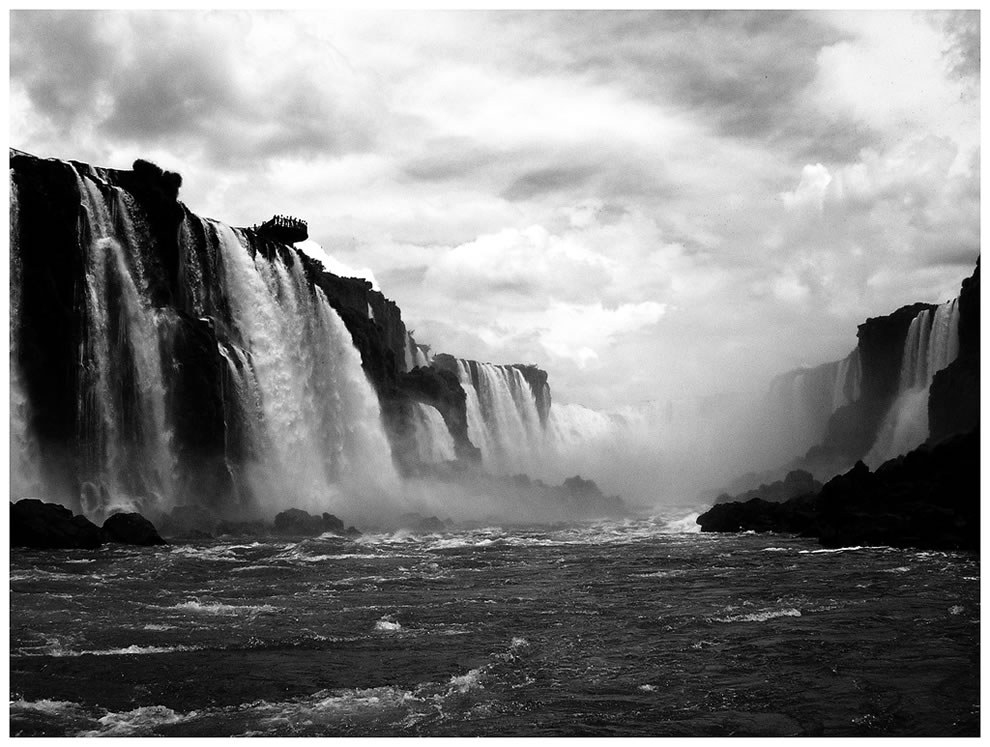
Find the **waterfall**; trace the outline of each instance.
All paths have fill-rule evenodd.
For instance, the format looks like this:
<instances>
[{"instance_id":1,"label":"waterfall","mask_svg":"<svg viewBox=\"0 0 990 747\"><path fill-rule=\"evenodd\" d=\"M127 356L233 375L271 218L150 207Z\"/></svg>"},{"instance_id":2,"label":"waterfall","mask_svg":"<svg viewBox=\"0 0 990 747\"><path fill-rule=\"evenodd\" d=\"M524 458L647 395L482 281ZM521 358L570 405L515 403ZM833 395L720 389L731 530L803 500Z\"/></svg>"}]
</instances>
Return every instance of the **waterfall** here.
<instances>
[{"instance_id":1,"label":"waterfall","mask_svg":"<svg viewBox=\"0 0 990 747\"><path fill-rule=\"evenodd\" d=\"M483 464L488 471L497 474L509 474L532 471L539 465L545 444L545 437L534 392L517 367L457 359L458 377L467 397L468 436L472 443L481 450Z\"/></svg>"},{"instance_id":2,"label":"waterfall","mask_svg":"<svg viewBox=\"0 0 990 747\"><path fill-rule=\"evenodd\" d=\"M837 409L858 399L860 392L861 369L858 347L845 358L812 368L799 369L776 377L771 383L764 407L767 432L778 435L781 440L780 447L786 457L801 456L824 437L830 417Z\"/></svg>"},{"instance_id":3,"label":"waterfall","mask_svg":"<svg viewBox=\"0 0 990 747\"><path fill-rule=\"evenodd\" d=\"M880 426L876 440L864 460L870 467L875 467L890 459L913 449L925 442L929 435L928 409L929 389L935 374L956 359L959 349L958 326L959 322L958 299L953 299L938 306L934 310L924 309L912 320L905 338L897 395Z\"/></svg>"},{"instance_id":4,"label":"waterfall","mask_svg":"<svg viewBox=\"0 0 990 747\"><path fill-rule=\"evenodd\" d=\"M308 285L298 260L287 263L277 252L271 259L251 254L233 229L216 223L234 334L251 359L235 369L242 372L239 389L247 407L260 400L260 408L253 424L260 445L249 468L253 491L266 508L294 506L321 511L341 500L341 486L350 492L372 490L380 494L396 492L398 478L381 422L379 402L361 367L360 358L340 317L329 304L322 290Z\"/></svg>"},{"instance_id":5,"label":"waterfall","mask_svg":"<svg viewBox=\"0 0 990 747\"><path fill-rule=\"evenodd\" d=\"M40 488L36 447L29 428L30 408L23 382L18 356L18 341L21 317L21 265L19 247L19 206L16 183L10 180L10 210L11 243L10 252L10 288L9 389L10 393L9 404L10 471L9 482L11 498L34 494Z\"/></svg>"},{"instance_id":6,"label":"waterfall","mask_svg":"<svg viewBox=\"0 0 990 747\"><path fill-rule=\"evenodd\" d=\"M48 160L21 174L14 159L11 172L10 489L13 497L31 495L61 503L99 522L115 509L138 510L152 517L182 503L200 504L233 518L268 517L288 506L318 511L341 509L354 520L406 508L395 504L401 493L377 393L369 382L348 329L298 254L292 249L193 214L160 194L152 177ZM71 217L46 227L37 218L47 214Z\"/></svg>"},{"instance_id":7,"label":"waterfall","mask_svg":"<svg viewBox=\"0 0 990 747\"><path fill-rule=\"evenodd\" d=\"M433 406L418 402L413 402L413 421L419 461L425 464L435 464L456 459L455 444L452 436L440 412Z\"/></svg>"},{"instance_id":8,"label":"waterfall","mask_svg":"<svg viewBox=\"0 0 990 747\"><path fill-rule=\"evenodd\" d=\"M108 201L92 177L76 173L82 204L79 243L86 255L84 318L85 326L81 348L81 389L78 401L79 440L84 451L80 479L89 485L83 492L84 509L96 516L115 507L143 507L152 497L158 501L174 493L175 465L170 424L166 416L166 388L164 383L160 333L168 325L168 319L147 301L139 239L130 218L132 207L119 189L107 185L111 195Z\"/></svg>"}]
</instances>

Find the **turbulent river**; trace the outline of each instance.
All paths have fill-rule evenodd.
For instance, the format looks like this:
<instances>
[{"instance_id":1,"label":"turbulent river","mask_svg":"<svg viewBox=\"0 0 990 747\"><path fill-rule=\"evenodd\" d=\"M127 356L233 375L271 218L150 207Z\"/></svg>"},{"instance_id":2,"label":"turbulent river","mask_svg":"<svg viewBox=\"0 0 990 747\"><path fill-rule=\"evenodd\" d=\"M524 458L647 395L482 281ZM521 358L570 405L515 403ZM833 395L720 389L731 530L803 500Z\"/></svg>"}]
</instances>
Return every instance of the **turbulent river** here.
<instances>
[{"instance_id":1,"label":"turbulent river","mask_svg":"<svg viewBox=\"0 0 990 747\"><path fill-rule=\"evenodd\" d=\"M145 550L113 545L90 551L12 551L10 558L11 735L507 735L828 735L977 735L979 731L979 560L971 555L873 548L825 551L809 540L767 535L703 535L676 531L688 525L657 518L575 526L458 529L439 534L368 533L352 541L328 536L306 540L226 538Z\"/></svg>"}]
</instances>

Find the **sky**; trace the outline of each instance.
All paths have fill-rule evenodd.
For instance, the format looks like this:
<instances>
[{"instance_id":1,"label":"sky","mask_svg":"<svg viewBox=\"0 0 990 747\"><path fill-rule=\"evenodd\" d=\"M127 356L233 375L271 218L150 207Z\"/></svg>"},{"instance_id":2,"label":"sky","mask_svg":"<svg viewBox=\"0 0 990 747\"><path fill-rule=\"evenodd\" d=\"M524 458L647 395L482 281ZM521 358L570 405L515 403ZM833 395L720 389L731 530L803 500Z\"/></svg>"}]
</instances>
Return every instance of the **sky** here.
<instances>
[{"instance_id":1,"label":"sky","mask_svg":"<svg viewBox=\"0 0 990 747\"><path fill-rule=\"evenodd\" d=\"M126 169L139 156L184 176L180 198L193 212L234 225L252 225L280 212L308 220L314 256L329 255L331 268L371 278L402 310L407 327L435 352L500 363L536 363L549 372L554 400L601 408L762 387L778 372L842 358L855 347L857 324L909 303L952 299L976 263L980 226L980 24L978 11L817 12L529 11L201 12L187 11L12 11L10 15L9 145L39 155Z\"/></svg>"}]
</instances>

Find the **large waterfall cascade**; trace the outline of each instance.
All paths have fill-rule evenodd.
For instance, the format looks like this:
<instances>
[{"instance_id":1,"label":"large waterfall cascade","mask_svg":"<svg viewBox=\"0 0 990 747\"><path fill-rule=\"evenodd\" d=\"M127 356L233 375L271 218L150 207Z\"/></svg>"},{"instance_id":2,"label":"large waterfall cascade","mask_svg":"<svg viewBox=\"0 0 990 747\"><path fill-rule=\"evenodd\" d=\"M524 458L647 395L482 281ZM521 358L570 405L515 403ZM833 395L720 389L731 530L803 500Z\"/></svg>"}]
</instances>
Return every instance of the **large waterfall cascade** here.
<instances>
[{"instance_id":1,"label":"large waterfall cascade","mask_svg":"<svg viewBox=\"0 0 990 747\"><path fill-rule=\"evenodd\" d=\"M40 489L36 448L29 429L29 405L17 356L20 321L20 309L21 272L17 232L12 230L10 258L10 295L9 299L10 321L9 355L10 367L9 431L10 459L10 477L11 495L35 495ZM16 184L11 179L10 206L10 226L17 227L19 218L18 201Z\"/></svg>"},{"instance_id":2,"label":"large waterfall cascade","mask_svg":"<svg viewBox=\"0 0 990 747\"><path fill-rule=\"evenodd\" d=\"M935 374L955 360L959 351L959 320L958 297L940 305L933 311L925 308L912 320L905 339L897 395L880 426L875 443L864 460L870 467L875 467L887 460L911 450L925 442L929 435L928 407L930 386Z\"/></svg>"},{"instance_id":3,"label":"large waterfall cascade","mask_svg":"<svg viewBox=\"0 0 990 747\"><path fill-rule=\"evenodd\" d=\"M216 224L223 260L234 333L249 356L251 365L237 366L227 357L238 390L245 398L245 407L257 411L256 403L261 402L260 419L252 427L256 436L258 461L254 466L254 482L266 483L265 494L288 493L288 504L318 509L342 482L352 489L372 487L393 493L399 485L388 442L381 424L379 402L361 367L360 358L338 314L331 308L321 288L311 289L297 261L288 266L277 253L270 260L257 253L253 258L234 230L222 224Z\"/></svg>"},{"instance_id":4,"label":"large waterfall cascade","mask_svg":"<svg viewBox=\"0 0 990 747\"><path fill-rule=\"evenodd\" d=\"M55 495L37 478L51 468L31 447L30 408L16 360L20 331L21 265L17 189L12 189L11 214L11 486L12 496L34 494L71 505L77 502L96 519L116 508L164 510L184 501L216 505L217 496L196 495L195 477L187 473L175 437L176 408L189 407L176 392L183 364L176 342L197 316L216 331L215 369L221 373L226 459L237 502L263 516L292 505L309 510L333 510L353 496L368 510L378 501L395 501L399 480L382 423L379 400L362 368L360 356L345 325L320 288L308 282L298 257L286 248L268 257L250 249L246 235L220 223L200 219L184 211L179 229L178 290L177 307L154 303L148 267L158 261L144 213L129 193L114 185L101 170L62 164L74 172L79 194L78 250L85 266L77 312L80 319L78 371L76 457L62 457L58 469L72 468L80 495Z\"/></svg>"},{"instance_id":5,"label":"large waterfall cascade","mask_svg":"<svg viewBox=\"0 0 990 747\"><path fill-rule=\"evenodd\" d=\"M545 452L546 440L537 405L536 395L517 367L457 359L458 378L466 394L468 437L481 452L483 467L495 474L510 474L532 471L538 466Z\"/></svg>"}]
</instances>

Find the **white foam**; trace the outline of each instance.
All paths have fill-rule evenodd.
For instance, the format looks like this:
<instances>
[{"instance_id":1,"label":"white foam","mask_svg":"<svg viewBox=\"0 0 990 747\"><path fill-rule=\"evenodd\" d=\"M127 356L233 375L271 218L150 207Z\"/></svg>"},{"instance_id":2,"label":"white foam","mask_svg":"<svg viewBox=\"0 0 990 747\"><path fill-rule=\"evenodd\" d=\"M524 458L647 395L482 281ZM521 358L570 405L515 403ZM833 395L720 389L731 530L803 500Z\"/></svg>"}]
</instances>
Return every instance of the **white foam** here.
<instances>
[{"instance_id":1,"label":"white foam","mask_svg":"<svg viewBox=\"0 0 990 747\"><path fill-rule=\"evenodd\" d=\"M752 613L719 618L712 618L712 622L721 622L725 623L740 622L764 622L773 619L785 617L801 617L802 614L800 610L793 608L784 608L786 609L768 610Z\"/></svg>"},{"instance_id":2,"label":"white foam","mask_svg":"<svg viewBox=\"0 0 990 747\"><path fill-rule=\"evenodd\" d=\"M696 519L700 516L700 512L694 512L682 518L668 522L662 531L666 533L689 534L701 533L701 528Z\"/></svg>"},{"instance_id":3,"label":"white foam","mask_svg":"<svg viewBox=\"0 0 990 747\"><path fill-rule=\"evenodd\" d=\"M156 705L142 707L126 712L109 712L97 720L102 728L80 732L77 736L89 737L98 736L133 736L152 735L155 728L162 725L179 723L190 720L198 715L195 711L185 714L178 713L165 706Z\"/></svg>"},{"instance_id":4,"label":"white foam","mask_svg":"<svg viewBox=\"0 0 990 747\"><path fill-rule=\"evenodd\" d=\"M56 640L43 648L34 650L22 649L17 651L17 655L28 657L42 656L55 657L78 657L86 655L98 656L141 655L170 653L199 650L195 647L179 645L175 646L140 646L135 644L125 647L106 649L76 649L66 646L63 642Z\"/></svg>"},{"instance_id":5,"label":"white foam","mask_svg":"<svg viewBox=\"0 0 990 747\"><path fill-rule=\"evenodd\" d=\"M451 677L450 683L458 692L463 693L473 689L483 687L481 682L482 676L482 669L477 668L469 671L463 675Z\"/></svg>"},{"instance_id":6,"label":"white foam","mask_svg":"<svg viewBox=\"0 0 990 747\"><path fill-rule=\"evenodd\" d=\"M196 600L180 603L167 609L170 609L217 615L236 615L245 613L252 614L278 612L279 609L270 605L233 605L216 602L202 603Z\"/></svg>"},{"instance_id":7,"label":"white foam","mask_svg":"<svg viewBox=\"0 0 990 747\"><path fill-rule=\"evenodd\" d=\"M77 713L83 709L79 704L74 702L43 699L35 701L26 701L23 699L19 698L10 700L10 708L12 711L16 710L35 711L52 715L60 715L70 713Z\"/></svg>"}]
</instances>

